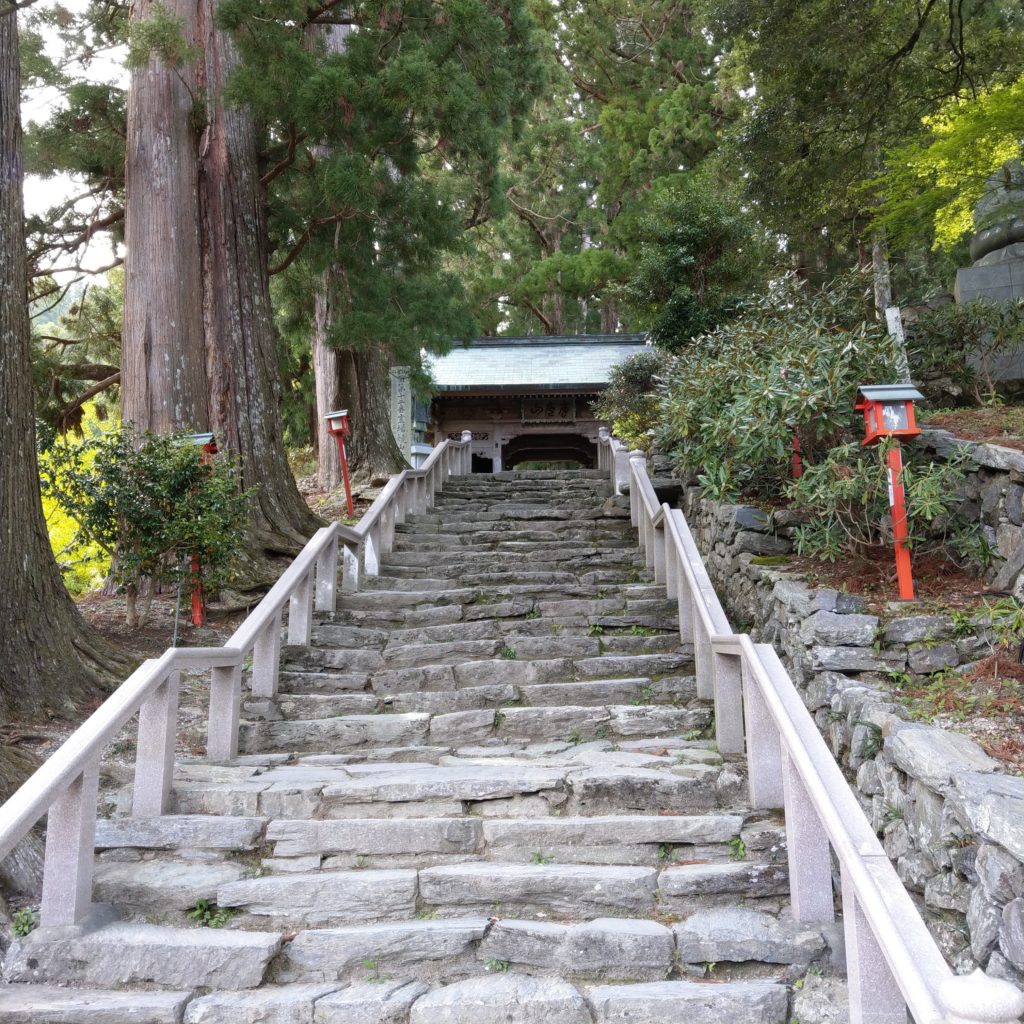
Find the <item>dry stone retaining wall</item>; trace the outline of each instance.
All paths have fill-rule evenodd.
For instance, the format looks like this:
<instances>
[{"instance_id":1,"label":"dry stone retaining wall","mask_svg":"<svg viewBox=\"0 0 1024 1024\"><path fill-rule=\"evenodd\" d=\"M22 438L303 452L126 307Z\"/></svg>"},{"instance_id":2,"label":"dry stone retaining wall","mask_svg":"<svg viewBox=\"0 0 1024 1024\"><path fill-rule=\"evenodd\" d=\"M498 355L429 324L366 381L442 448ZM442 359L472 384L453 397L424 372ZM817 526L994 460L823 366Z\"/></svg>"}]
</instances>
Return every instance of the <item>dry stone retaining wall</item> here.
<instances>
[{"instance_id":1,"label":"dry stone retaining wall","mask_svg":"<svg viewBox=\"0 0 1024 1024\"><path fill-rule=\"evenodd\" d=\"M945 955L959 972L982 966L991 974L1024 985L1024 779L1006 774L974 741L960 734L909 720L906 709L893 700L887 671L926 673L975 661L991 650L984 637L958 635L956 624L947 616L917 614L883 621L867 612L862 598L832 589L809 587L770 557L789 553L794 522L783 513L770 522L766 513L756 507L720 505L704 499L698 487L683 488L679 499L734 626L778 647L806 704L845 772L907 888L921 901L925 917ZM1020 524L1024 477L1024 454L996 448L996 455L968 479L967 500L974 500L1002 550L1024 566L1024 531L1014 538L1005 527Z\"/></svg>"}]
</instances>

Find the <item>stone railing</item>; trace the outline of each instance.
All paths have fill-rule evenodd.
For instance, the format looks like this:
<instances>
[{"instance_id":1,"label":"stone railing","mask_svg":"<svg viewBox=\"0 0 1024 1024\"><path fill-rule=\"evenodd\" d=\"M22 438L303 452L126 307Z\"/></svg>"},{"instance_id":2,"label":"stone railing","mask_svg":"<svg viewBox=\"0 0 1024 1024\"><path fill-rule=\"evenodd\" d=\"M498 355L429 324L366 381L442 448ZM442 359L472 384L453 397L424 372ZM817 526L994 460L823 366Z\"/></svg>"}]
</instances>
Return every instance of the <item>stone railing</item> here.
<instances>
[{"instance_id":1,"label":"stone railing","mask_svg":"<svg viewBox=\"0 0 1024 1024\"><path fill-rule=\"evenodd\" d=\"M470 440L464 435L460 442L445 441L434 450L423 466L394 476L354 528L334 523L318 531L223 648L170 648L160 658L145 661L0 808L0 860L6 857L45 813L47 821L40 927L81 927L90 913L99 768L104 749L125 725L138 714L138 737L131 813L138 817L165 814L173 775L180 671L211 671L206 757L213 761L228 760L237 754L243 664L251 657L252 694L269 698L277 692L283 619L287 605L287 635L289 644L309 644L314 610L329 613L336 608L339 555L342 562L342 586L347 592L358 589L361 574L378 576L381 557L393 548L394 527L410 513L424 513L448 477L470 472Z\"/></svg>"},{"instance_id":2,"label":"stone railing","mask_svg":"<svg viewBox=\"0 0 1024 1024\"><path fill-rule=\"evenodd\" d=\"M1024 1011L1024 994L1011 984L980 972L958 977L949 968L772 646L754 643L748 635L733 633L712 585L683 513L657 501L642 451L628 453L628 470L623 474L623 445L602 431L598 465L609 472L617 490L629 486L632 522L638 528L639 544L656 579L678 603L680 640L693 645L698 694L714 701L716 738L722 753L746 753L751 806L785 809L792 914L798 922L821 923L834 920L832 857L838 861L852 1024L906 1024L908 1010L917 1024L1015 1021Z\"/></svg>"}]
</instances>

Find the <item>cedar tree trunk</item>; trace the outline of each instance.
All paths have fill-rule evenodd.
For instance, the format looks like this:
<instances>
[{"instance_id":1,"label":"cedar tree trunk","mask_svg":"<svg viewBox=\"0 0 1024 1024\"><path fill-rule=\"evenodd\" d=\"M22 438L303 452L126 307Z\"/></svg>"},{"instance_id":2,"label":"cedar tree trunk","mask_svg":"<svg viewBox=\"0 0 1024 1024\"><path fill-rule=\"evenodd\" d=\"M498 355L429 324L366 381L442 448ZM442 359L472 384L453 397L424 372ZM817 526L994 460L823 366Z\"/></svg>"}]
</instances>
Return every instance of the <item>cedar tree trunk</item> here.
<instances>
[{"instance_id":1,"label":"cedar tree trunk","mask_svg":"<svg viewBox=\"0 0 1024 1024\"><path fill-rule=\"evenodd\" d=\"M196 137L193 121L193 97L198 87L190 68L169 69L154 53L145 67L132 71L129 91L126 154L126 261L121 400L123 421L158 434L179 430L204 433L209 427L202 299ZM196 0L167 0L165 7L182 20L188 44L196 43ZM133 22L147 18L156 0L134 0L131 11Z\"/></svg>"},{"instance_id":2,"label":"cedar tree trunk","mask_svg":"<svg viewBox=\"0 0 1024 1024\"><path fill-rule=\"evenodd\" d=\"M95 692L105 672L117 668L111 651L87 627L65 589L50 547L40 499L30 361L30 344L23 216L19 62L16 15L0 15L0 409L0 671L0 719L37 713L45 709L68 711L69 700ZM0 778L5 772L0 757Z\"/></svg>"},{"instance_id":3,"label":"cedar tree trunk","mask_svg":"<svg viewBox=\"0 0 1024 1024\"><path fill-rule=\"evenodd\" d=\"M201 0L205 82L209 122L202 147L199 186L209 411L210 425L222 450L230 450L239 460L242 486L250 490L250 529L255 541L264 551L289 554L297 551L320 524L300 495L285 454L281 413L282 387L270 301L265 222L255 126L249 111L223 103L223 89L238 58L229 35L215 27L215 0Z\"/></svg>"},{"instance_id":4,"label":"cedar tree trunk","mask_svg":"<svg viewBox=\"0 0 1024 1024\"><path fill-rule=\"evenodd\" d=\"M340 390L340 371L341 361L339 353L330 343L330 334L336 311L337 293L336 273L332 268L323 274L316 296L312 340L312 359L316 402L315 443L317 454L317 483L322 490L334 490L341 481L340 461L335 437L328 431L325 416L341 407Z\"/></svg>"}]
</instances>

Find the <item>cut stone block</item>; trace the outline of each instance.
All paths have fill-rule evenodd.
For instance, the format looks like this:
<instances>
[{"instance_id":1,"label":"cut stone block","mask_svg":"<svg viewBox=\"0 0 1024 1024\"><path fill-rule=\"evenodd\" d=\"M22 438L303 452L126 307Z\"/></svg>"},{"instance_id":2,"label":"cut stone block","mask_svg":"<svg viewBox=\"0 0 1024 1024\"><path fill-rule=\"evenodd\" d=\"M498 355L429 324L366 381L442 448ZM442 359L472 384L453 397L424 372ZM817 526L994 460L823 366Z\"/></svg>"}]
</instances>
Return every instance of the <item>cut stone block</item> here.
<instances>
[{"instance_id":1,"label":"cut stone block","mask_svg":"<svg viewBox=\"0 0 1024 1024\"><path fill-rule=\"evenodd\" d=\"M7 1024L179 1024L185 1006L191 996L191 992L133 992L71 989L39 985L2 985L0 989L0 1019Z\"/></svg>"},{"instance_id":2,"label":"cut stone block","mask_svg":"<svg viewBox=\"0 0 1024 1024\"><path fill-rule=\"evenodd\" d=\"M695 897L721 896L751 898L784 895L788 893L788 872L785 866L780 864L738 863L683 865L663 870L658 880L660 898L665 901Z\"/></svg>"},{"instance_id":3,"label":"cut stone block","mask_svg":"<svg viewBox=\"0 0 1024 1024\"><path fill-rule=\"evenodd\" d=\"M340 819L328 821L275 821L268 826L267 841L275 843L274 856L282 857L349 852L364 855L389 855L421 853L464 854L474 853L481 844L484 823L472 818L392 820Z\"/></svg>"},{"instance_id":4,"label":"cut stone block","mask_svg":"<svg viewBox=\"0 0 1024 1024\"><path fill-rule=\"evenodd\" d=\"M409 1024L592 1024L590 1014L582 997L573 986L563 981L507 974L492 977L476 978L439 988L420 998L412 1007Z\"/></svg>"},{"instance_id":5,"label":"cut stone block","mask_svg":"<svg viewBox=\"0 0 1024 1024\"><path fill-rule=\"evenodd\" d=\"M314 1024L314 1006L317 1000L337 990L338 985L298 985L270 986L247 992L216 993L195 999L188 1005L183 1024L238 1024L243 1020L249 1024Z\"/></svg>"},{"instance_id":6,"label":"cut stone block","mask_svg":"<svg viewBox=\"0 0 1024 1024\"><path fill-rule=\"evenodd\" d=\"M92 932L80 938L48 941L39 932L11 945L3 968L6 981L75 984L105 987L150 983L169 988L249 989L260 985L267 966L282 944L280 935L219 929L175 928L146 924L117 924Z\"/></svg>"},{"instance_id":7,"label":"cut stone block","mask_svg":"<svg viewBox=\"0 0 1024 1024\"><path fill-rule=\"evenodd\" d=\"M368 974L365 961L373 961L375 970L391 972L406 970L421 973L427 964L448 964L474 952L487 931L489 922L483 917L440 920L411 920L393 924L302 931L284 947L282 972L291 981L332 981L356 975L362 978Z\"/></svg>"},{"instance_id":8,"label":"cut stone block","mask_svg":"<svg viewBox=\"0 0 1024 1024\"><path fill-rule=\"evenodd\" d=\"M766 914L740 908L725 908L718 910L699 911L674 926L679 958L682 963L733 962L754 961L787 964L808 964L826 950L826 943L820 930L792 922L780 921Z\"/></svg>"},{"instance_id":9,"label":"cut stone block","mask_svg":"<svg viewBox=\"0 0 1024 1024\"><path fill-rule=\"evenodd\" d=\"M420 895L424 903L444 907L490 908L499 905L503 914L514 908L542 908L546 911L572 917L591 917L618 912L627 912L636 915L653 912L657 872L651 868L611 866L557 865L520 865L468 863L430 868L420 872Z\"/></svg>"},{"instance_id":10,"label":"cut stone block","mask_svg":"<svg viewBox=\"0 0 1024 1024\"><path fill-rule=\"evenodd\" d=\"M200 863L153 860L136 862L105 861L97 863L94 872L93 894L96 902L152 909L188 910L200 900L215 901L220 886L242 879L247 869L239 863Z\"/></svg>"},{"instance_id":11,"label":"cut stone block","mask_svg":"<svg viewBox=\"0 0 1024 1024\"><path fill-rule=\"evenodd\" d=\"M165 815L157 817L98 818L96 824L96 849L135 847L153 849L195 849L250 850L259 844L267 819L260 817L210 816L206 815Z\"/></svg>"},{"instance_id":12,"label":"cut stone block","mask_svg":"<svg viewBox=\"0 0 1024 1024\"><path fill-rule=\"evenodd\" d=\"M769 982L732 982L721 984L674 981L666 981L650 984L595 986L588 991L588 1000L596 1024L721 1024L725 1022L742 1022L746 1024L782 1024L787 1018L788 996L786 986Z\"/></svg>"},{"instance_id":13,"label":"cut stone block","mask_svg":"<svg viewBox=\"0 0 1024 1024\"><path fill-rule=\"evenodd\" d=\"M377 983L372 982L355 984L346 989L327 996L316 1003L314 1018L315 1024L406 1024L412 1004L428 991L429 986L419 981L398 981L384 980Z\"/></svg>"},{"instance_id":14,"label":"cut stone block","mask_svg":"<svg viewBox=\"0 0 1024 1024\"><path fill-rule=\"evenodd\" d=\"M416 900L416 872L411 870L356 870L255 878L222 886L217 893L218 906L244 908L247 913L298 922L304 925L395 920L414 916Z\"/></svg>"}]
</instances>

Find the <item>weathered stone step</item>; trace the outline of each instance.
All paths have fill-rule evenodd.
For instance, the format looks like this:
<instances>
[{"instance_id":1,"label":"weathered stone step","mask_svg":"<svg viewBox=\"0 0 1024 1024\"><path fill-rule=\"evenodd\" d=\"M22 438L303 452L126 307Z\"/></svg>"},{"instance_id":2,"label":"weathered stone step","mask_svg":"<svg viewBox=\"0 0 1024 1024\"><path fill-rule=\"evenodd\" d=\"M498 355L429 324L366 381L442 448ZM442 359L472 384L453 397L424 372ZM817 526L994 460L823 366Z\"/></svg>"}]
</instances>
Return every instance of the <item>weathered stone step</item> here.
<instances>
[{"instance_id":1,"label":"weathered stone step","mask_svg":"<svg viewBox=\"0 0 1024 1024\"><path fill-rule=\"evenodd\" d=\"M192 995L191 991L146 992L107 990L77 990L48 985L23 985L0 985L0 1019L7 1024L181 1024L184 1010Z\"/></svg>"},{"instance_id":2,"label":"weathered stone step","mask_svg":"<svg viewBox=\"0 0 1024 1024\"><path fill-rule=\"evenodd\" d=\"M563 863L640 864L662 867L673 859L694 859L695 848L717 847L723 855L728 852L724 845L740 836L744 818L741 814L712 814L704 815L670 815L497 819L467 818L276 820L269 828L266 842L273 844L270 865L274 870L287 868L286 859L307 865L313 857L326 869L362 866L370 867L428 865L450 859L488 859L517 863L547 860Z\"/></svg>"},{"instance_id":3,"label":"weathered stone step","mask_svg":"<svg viewBox=\"0 0 1024 1024\"><path fill-rule=\"evenodd\" d=\"M393 551L386 556L383 563L388 570L401 566L429 569L433 573L442 571L445 565L461 572L468 568L477 571L502 569L508 571L515 566L528 566L536 569L538 565L562 568L566 571L586 571L586 566L593 568L595 559L599 559L602 567L621 565L640 567L635 547L604 550L597 545L563 551L548 549L543 560L527 551L507 551L485 555L480 553L455 551L446 552L443 561L436 552L415 550Z\"/></svg>"},{"instance_id":4,"label":"weathered stone step","mask_svg":"<svg viewBox=\"0 0 1024 1024\"><path fill-rule=\"evenodd\" d=\"M610 518L597 520L558 519L509 519L500 512L485 512L471 518L467 516L457 518L453 512L445 516L435 515L421 515L411 516L403 523L395 525L397 533L421 536L433 533L448 535L498 534L527 530L531 532L559 536L567 533L586 532L595 537L605 535L627 538L636 543L635 530L628 523L616 518Z\"/></svg>"},{"instance_id":5,"label":"weathered stone step","mask_svg":"<svg viewBox=\"0 0 1024 1024\"><path fill-rule=\"evenodd\" d=\"M260 986L269 964L282 945L279 934L203 928L179 928L149 924L117 923L92 931L80 937L51 940L40 930L12 943L4 963L4 981L49 984L76 984L99 988L149 984L177 990L200 988L238 990Z\"/></svg>"},{"instance_id":6,"label":"weathered stone step","mask_svg":"<svg viewBox=\"0 0 1024 1024\"><path fill-rule=\"evenodd\" d=\"M256 814L295 819L324 818L454 817L468 812L490 817L550 816L554 814L614 815L704 812L735 804L743 781L731 771L723 773L730 786L722 790L723 768L713 763L664 757L656 768L651 758L632 765L625 756L602 765L600 751L577 751L570 744L571 753L552 756L581 759L575 763L559 764L515 759L474 761L458 759L455 763L308 764L277 766L262 772L237 773L232 777L191 773L191 777L176 778L171 791L172 810L188 814Z\"/></svg>"},{"instance_id":7,"label":"weathered stone step","mask_svg":"<svg viewBox=\"0 0 1024 1024\"><path fill-rule=\"evenodd\" d=\"M391 714L353 714L330 718L243 722L240 727L239 750L244 753L267 751L323 751L342 752L367 747L480 743L525 740L565 740L573 742L619 737L662 736L704 731L711 722L711 710L705 705L678 708L658 705L587 705L554 707L509 707L497 710L458 711L440 715L414 712ZM634 659L607 657L608 662L626 662ZM576 662L578 673L581 667L587 662Z\"/></svg>"},{"instance_id":8,"label":"weathered stone step","mask_svg":"<svg viewBox=\"0 0 1024 1024\"><path fill-rule=\"evenodd\" d=\"M423 533L400 533L395 536L394 551L441 550L466 551L480 554L525 551L535 551L541 559L550 550L592 549L597 546L604 550L628 549L635 550L636 544L633 538L619 534L582 528L556 537L545 531L498 531L467 534Z\"/></svg>"},{"instance_id":9,"label":"weathered stone step","mask_svg":"<svg viewBox=\"0 0 1024 1024\"><path fill-rule=\"evenodd\" d=\"M141 848L167 850L181 849L194 851L198 850L243 851L253 850L261 844L268 821L266 817L250 817L195 815L165 815L158 817L97 818L95 844L97 849Z\"/></svg>"},{"instance_id":10,"label":"weathered stone step","mask_svg":"<svg viewBox=\"0 0 1024 1024\"><path fill-rule=\"evenodd\" d=\"M197 863L168 860L122 861L117 860L101 860L96 864L93 883L93 897L95 902L115 905L143 912L158 910L186 912L202 900L213 903L222 885L242 880L252 869L236 862Z\"/></svg>"},{"instance_id":11,"label":"weathered stone step","mask_svg":"<svg viewBox=\"0 0 1024 1024\"><path fill-rule=\"evenodd\" d=\"M642 677L516 687L508 684L435 691L386 691L374 685L374 692L322 692L329 689L329 681L321 680L321 692L301 692L290 678L275 701L248 701L243 704L243 716L249 720L314 720L354 714L407 713L417 712L439 715L458 711L497 710L511 705L532 706L583 706L621 704L658 704L691 702L697 698L694 677L676 676L655 681Z\"/></svg>"},{"instance_id":12,"label":"weathered stone step","mask_svg":"<svg viewBox=\"0 0 1024 1024\"><path fill-rule=\"evenodd\" d=\"M785 985L767 981L747 981L720 983L706 983L683 981L661 981L648 984L595 986L587 992L587 1001L591 1011L593 1024L687 1024L781 1024L788 1019L788 991ZM581 1024L588 1024L585 1018L581 1018Z\"/></svg>"}]
</instances>

